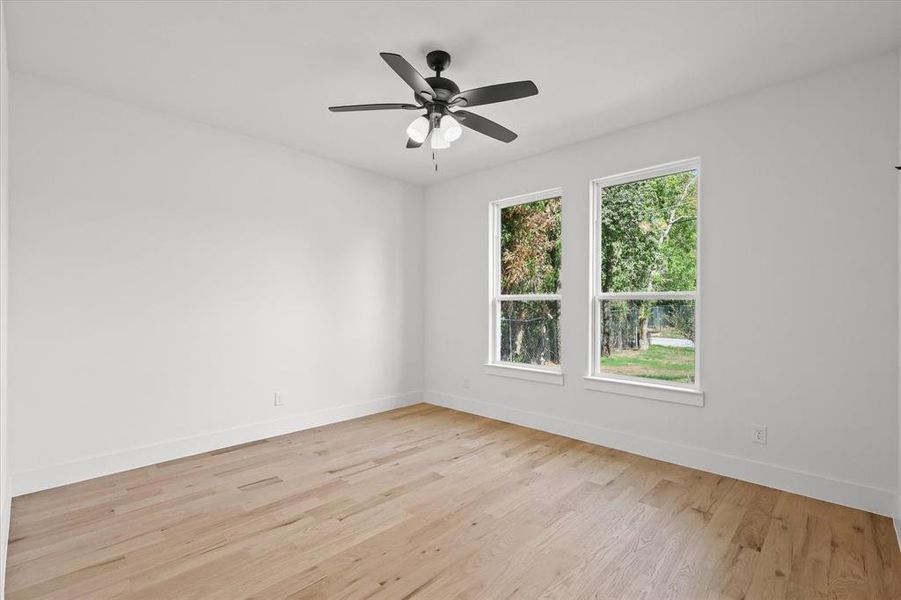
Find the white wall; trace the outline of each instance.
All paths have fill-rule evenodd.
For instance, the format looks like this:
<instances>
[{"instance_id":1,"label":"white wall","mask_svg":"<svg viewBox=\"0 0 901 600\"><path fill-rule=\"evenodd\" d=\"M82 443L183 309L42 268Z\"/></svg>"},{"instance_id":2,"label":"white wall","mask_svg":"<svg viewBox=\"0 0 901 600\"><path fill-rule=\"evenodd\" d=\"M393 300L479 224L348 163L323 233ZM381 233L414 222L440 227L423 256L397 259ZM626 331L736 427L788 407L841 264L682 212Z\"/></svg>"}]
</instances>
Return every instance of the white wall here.
<instances>
[{"instance_id":1,"label":"white wall","mask_svg":"<svg viewBox=\"0 0 901 600\"><path fill-rule=\"evenodd\" d=\"M12 184L10 346L13 493L17 494L191 453L419 401L422 384L423 190L256 140L116 102L14 72L11 93ZM282 392L286 406L273 407L273 392Z\"/></svg>"},{"instance_id":2,"label":"white wall","mask_svg":"<svg viewBox=\"0 0 901 600\"><path fill-rule=\"evenodd\" d=\"M898 56L894 53L737 98L428 188L426 216L426 394L427 400L887 514L894 512L898 473L898 195L894 165L898 152ZM702 158L701 281L703 345L700 349L706 405L700 408L584 390L582 382L588 363L588 304L589 180L697 155ZM566 380L563 387L490 376L484 373L488 331L488 203L492 200L559 186L564 188L562 362ZM750 443L753 424L769 426L768 446Z\"/></svg>"},{"instance_id":3,"label":"white wall","mask_svg":"<svg viewBox=\"0 0 901 600\"><path fill-rule=\"evenodd\" d=\"M899 376L898 399L898 466L897 489L897 502L895 516L895 526L899 541L901 546L901 172L898 172L898 201L899 221L898 244L899 288L899 359L898 368ZM896 166L901 166L901 48L898 52L899 82L899 102L898 106L899 114L898 151Z\"/></svg>"},{"instance_id":4,"label":"white wall","mask_svg":"<svg viewBox=\"0 0 901 600\"><path fill-rule=\"evenodd\" d=\"M9 76L6 48L5 18L3 3L0 1L0 598L4 596L5 570L10 511L10 493L8 463L8 362L7 358L8 326L8 252L9 160L8 135L9 131L8 104Z\"/></svg>"}]
</instances>

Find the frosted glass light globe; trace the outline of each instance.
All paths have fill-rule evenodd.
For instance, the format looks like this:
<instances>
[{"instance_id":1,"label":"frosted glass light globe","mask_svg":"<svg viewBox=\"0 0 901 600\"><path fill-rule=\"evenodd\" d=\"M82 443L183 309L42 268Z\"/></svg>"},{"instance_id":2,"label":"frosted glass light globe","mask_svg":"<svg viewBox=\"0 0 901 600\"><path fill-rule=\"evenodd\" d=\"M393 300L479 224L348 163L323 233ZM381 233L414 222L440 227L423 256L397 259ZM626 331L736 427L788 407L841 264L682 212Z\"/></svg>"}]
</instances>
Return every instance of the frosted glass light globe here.
<instances>
[{"instance_id":1,"label":"frosted glass light globe","mask_svg":"<svg viewBox=\"0 0 901 600\"><path fill-rule=\"evenodd\" d=\"M429 129L429 120L423 116L420 116L413 121L408 127L406 131L409 138L415 142L420 144L423 143L428 135Z\"/></svg>"},{"instance_id":2,"label":"frosted glass light globe","mask_svg":"<svg viewBox=\"0 0 901 600\"><path fill-rule=\"evenodd\" d=\"M431 138L431 148L434 150L445 149L450 147L450 144L445 137L443 128L438 127L433 130Z\"/></svg>"},{"instance_id":3,"label":"frosted glass light globe","mask_svg":"<svg viewBox=\"0 0 901 600\"><path fill-rule=\"evenodd\" d=\"M462 128L458 122L451 115L444 115L440 121L440 125L444 138L448 142L453 142L460 138L462 134Z\"/></svg>"}]
</instances>

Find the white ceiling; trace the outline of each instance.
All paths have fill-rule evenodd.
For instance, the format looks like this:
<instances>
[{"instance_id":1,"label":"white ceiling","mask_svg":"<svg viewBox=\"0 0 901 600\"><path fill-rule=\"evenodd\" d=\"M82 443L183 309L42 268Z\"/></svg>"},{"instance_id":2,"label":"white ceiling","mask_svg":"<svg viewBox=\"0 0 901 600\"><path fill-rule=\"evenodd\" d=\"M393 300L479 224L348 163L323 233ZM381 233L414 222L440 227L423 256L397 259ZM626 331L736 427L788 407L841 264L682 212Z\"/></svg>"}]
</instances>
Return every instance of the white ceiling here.
<instances>
[{"instance_id":1,"label":"white ceiling","mask_svg":"<svg viewBox=\"0 0 901 600\"><path fill-rule=\"evenodd\" d=\"M6 0L5 6L11 70L35 74L145 106L284 144L294 148L418 184L431 183L543 151L869 55L901 46L901 3L874 2L610 3L568 2L236 2L232 1L78 2ZM521 137L508 146L467 130L451 149L440 153L440 172L434 173L429 150L405 150L405 128L414 115L408 111L332 114L325 107L335 104L411 101L411 92L379 57L379 51L399 52L427 76L424 53L437 48L449 50L454 60L446 74L464 89L507 81L532 78L541 90L537 97L472 109L518 132Z\"/></svg>"}]
</instances>

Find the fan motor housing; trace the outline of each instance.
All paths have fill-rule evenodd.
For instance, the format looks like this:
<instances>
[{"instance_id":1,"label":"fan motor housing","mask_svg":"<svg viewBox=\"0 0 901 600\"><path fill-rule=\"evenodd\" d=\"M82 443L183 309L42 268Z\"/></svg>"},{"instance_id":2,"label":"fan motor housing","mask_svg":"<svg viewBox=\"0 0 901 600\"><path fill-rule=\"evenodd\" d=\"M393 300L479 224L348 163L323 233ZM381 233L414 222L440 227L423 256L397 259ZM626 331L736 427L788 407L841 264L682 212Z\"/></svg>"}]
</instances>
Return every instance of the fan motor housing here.
<instances>
[{"instance_id":1,"label":"fan motor housing","mask_svg":"<svg viewBox=\"0 0 901 600\"><path fill-rule=\"evenodd\" d=\"M449 79L438 76L426 78L426 82L431 86L436 93L437 97L436 100L447 102L452 97L460 91L456 83ZM417 102L421 99L417 98Z\"/></svg>"}]
</instances>

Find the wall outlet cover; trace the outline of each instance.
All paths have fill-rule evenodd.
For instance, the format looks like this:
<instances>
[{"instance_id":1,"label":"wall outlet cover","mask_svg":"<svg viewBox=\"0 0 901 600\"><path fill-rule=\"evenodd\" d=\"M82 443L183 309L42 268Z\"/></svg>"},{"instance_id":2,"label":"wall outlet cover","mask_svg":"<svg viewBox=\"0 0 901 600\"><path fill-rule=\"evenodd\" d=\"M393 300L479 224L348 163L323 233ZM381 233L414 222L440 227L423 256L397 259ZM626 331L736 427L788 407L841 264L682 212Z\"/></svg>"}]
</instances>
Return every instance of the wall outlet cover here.
<instances>
[{"instance_id":1,"label":"wall outlet cover","mask_svg":"<svg viewBox=\"0 0 901 600\"><path fill-rule=\"evenodd\" d=\"M753 442L759 444L765 445L767 442L767 426L755 426L753 434Z\"/></svg>"}]
</instances>

